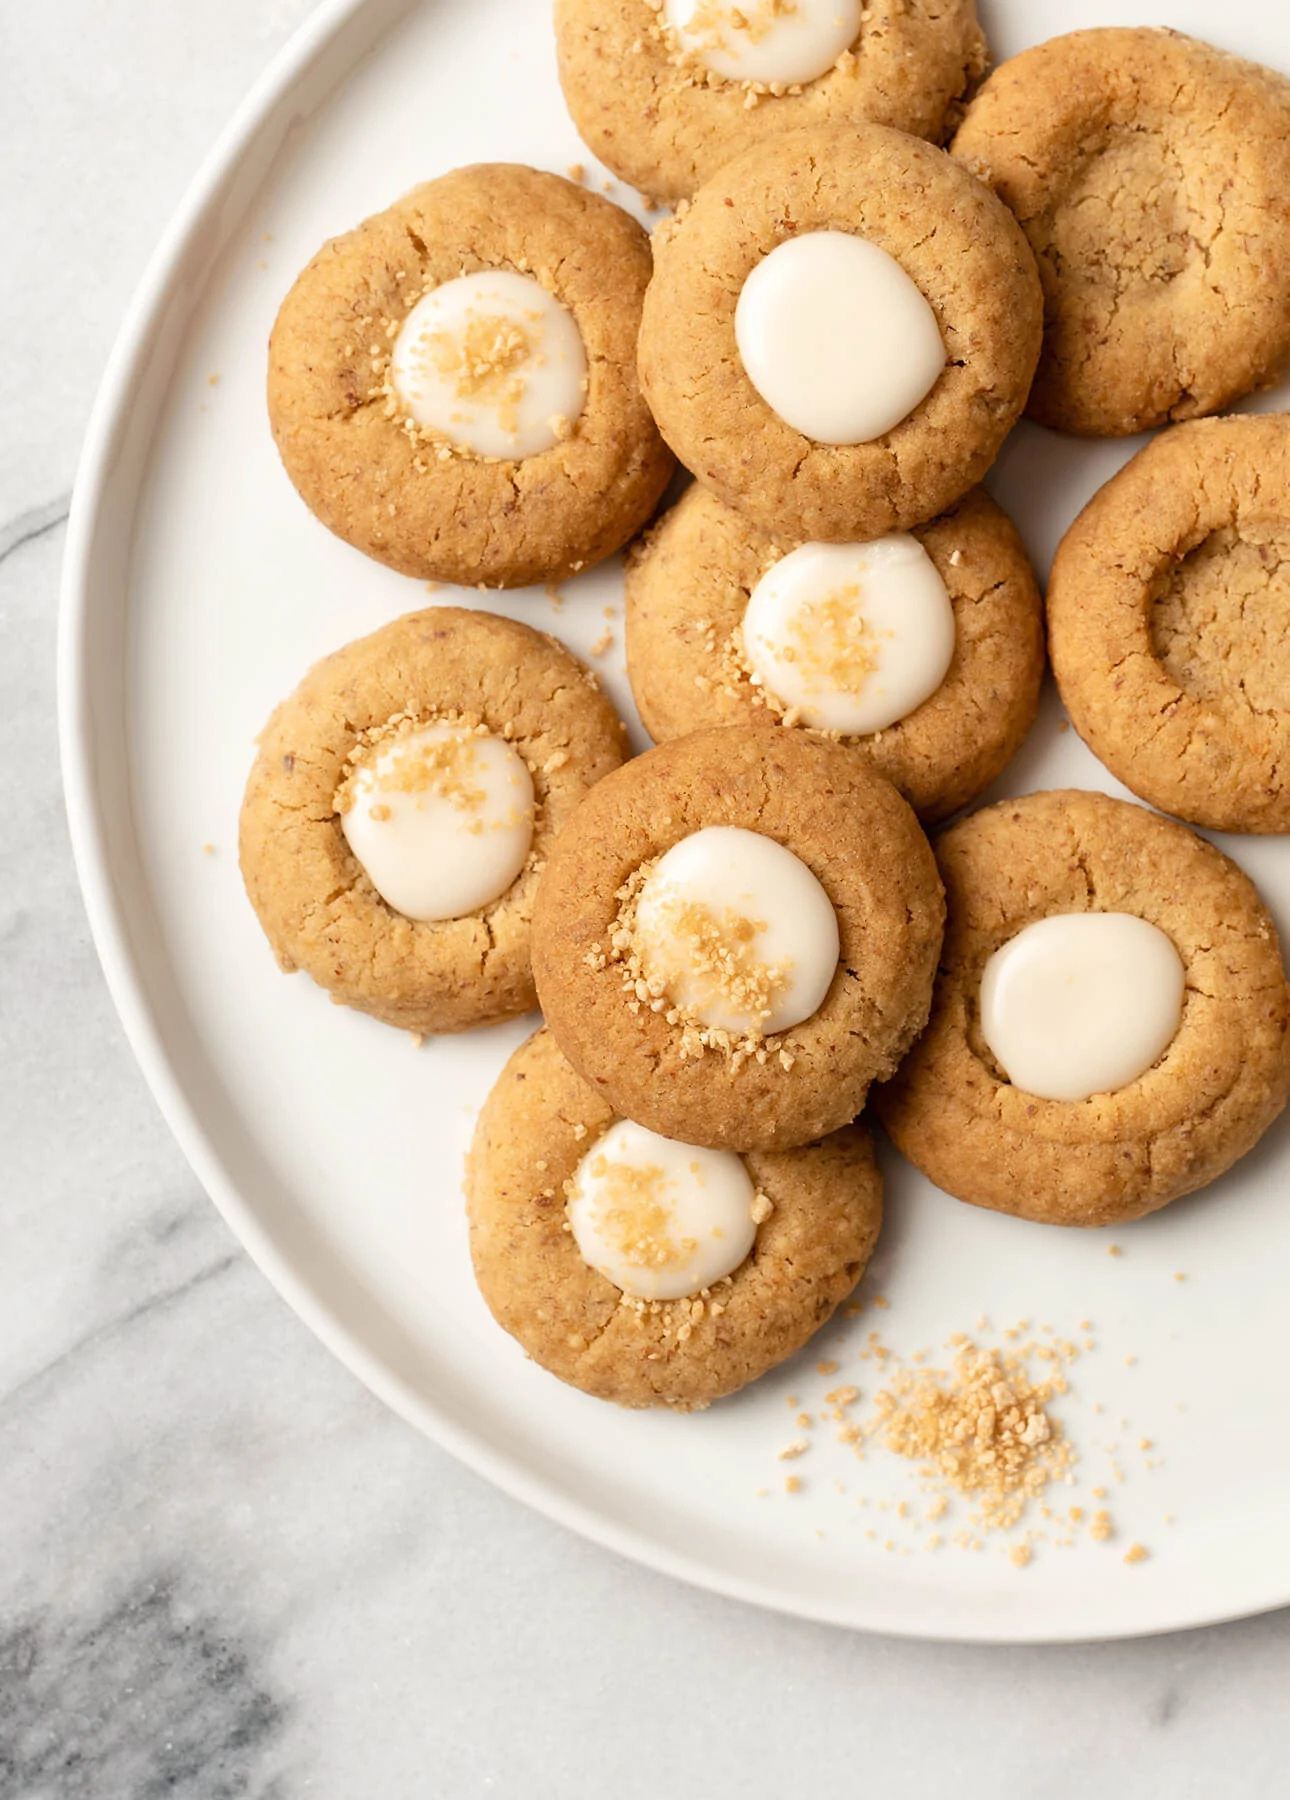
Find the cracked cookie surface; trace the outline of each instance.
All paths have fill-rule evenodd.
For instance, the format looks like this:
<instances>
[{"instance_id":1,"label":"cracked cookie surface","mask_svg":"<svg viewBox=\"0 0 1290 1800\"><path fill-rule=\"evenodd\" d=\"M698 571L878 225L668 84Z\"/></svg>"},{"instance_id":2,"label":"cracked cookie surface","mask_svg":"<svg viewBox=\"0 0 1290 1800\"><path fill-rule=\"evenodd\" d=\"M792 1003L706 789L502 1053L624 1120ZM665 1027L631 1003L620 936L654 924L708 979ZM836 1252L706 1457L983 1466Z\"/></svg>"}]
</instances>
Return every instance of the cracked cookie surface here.
<instances>
[{"instance_id":1,"label":"cracked cookie surface","mask_svg":"<svg viewBox=\"0 0 1290 1800\"><path fill-rule=\"evenodd\" d=\"M285 469L308 506L330 530L365 553L409 576L472 585L509 587L564 577L615 552L649 516L673 468L640 393L634 353L642 299L653 266L646 232L620 208L561 177L513 164L484 164L463 168L415 188L390 208L323 246L283 300L270 340L268 386L270 421ZM420 441L405 429L381 383L393 332L427 291L464 274L493 269L530 274L571 312L587 352L588 384L584 407L569 434L551 448L519 460L484 459Z\"/></svg>"},{"instance_id":2,"label":"cracked cookie surface","mask_svg":"<svg viewBox=\"0 0 1290 1800\"><path fill-rule=\"evenodd\" d=\"M589 786L621 764L624 728L591 673L556 640L519 623L484 612L442 606L407 615L317 663L266 724L247 784L240 820L240 860L248 896L283 971L303 970L336 1000L414 1033L450 1032L522 1014L534 1005L529 939L535 894L547 848ZM336 801L362 737L403 716L426 721L456 714L473 716L519 752L534 782L536 807L532 846L523 871L500 898L470 915L435 922L414 921L392 910L378 894L348 847Z\"/></svg>"},{"instance_id":3,"label":"cracked cookie surface","mask_svg":"<svg viewBox=\"0 0 1290 1800\"><path fill-rule=\"evenodd\" d=\"M944 512L986 472L1023 406L1040 348L1042 296L1030 249L1007 207L953 159L928 144L878 126L822 127L778 135L739 157L703 187L684 216L655 232L655 273L646 295L640 341L641 382L664 437L699 481L766 532L825 541L851 541L909 528ZM734 315L745 278L771 251L802 232L847 231L871 241L901 265L931 307L945 348L946 364L926 397L891 430L867 443L831 445L813 441L783 420L751 385L737 350Z\"/></svg>"},{"instance_id":4,"label":"cracked cookie surface","mask_svg":"<svg viewBox=\"0 0 1290 1800\"><path fill-rule=\"evenodd\" d=\"M592 1395L630 1407L698 1408L743 1387L795 1352L823 1325L860 1279L876 1242L882 1218L881 1178L867 1132L853 1125L795 1150L748 1152L745 1162L755 1187L772 1204L746 1261L704 1295L663 1303L633 1304L614 1284L585 1263L566 1224L565 1187L588 1149L618 1118L606 1099L577 1075L547 1030L540 1030L513 1054L481 1110L468 1160L466 1181L472 1261L480 1289L495 1318L543 1368Z\"/></svg>"},{"instance_id":5,"label":"cracked cookie surface","mask_svg":"<svg viewBox=\"0 0 1290 1800\"><path fill-rule=\"evenodd\" d=\"M1114 27L1072 33L1027 50L999 67L973 99L951 151L1000 194L1020 220L1037 260L1045 294L1045 344L1027 409L1042 424L1083 435L1118 436L1214 412L1275 379L1290 350L1290 314L1285 305L1285 270L1290 261L1290 86L1280 75L1167 29Z\"/></svg>"},{"instance_id":6,"label":"cracked cookie surface","mask_svg":"<svg viewBox=\"0 0 1290 1800\"><path fill-rule=\"evenodd\" d=\"M714 78L675 51L651 0L556 0L555 21L561 83L568 108L585 143L614 172L647 194L667 201L687 197L731 159L765 137L786 129L867 120L939 142L954 125L964 95L983 72L988 59L973 0L870 0L858 39L831 70L791 91L757 92L744 82Z\"/></svg>"},{"instance_id":7,"label":"cracked cookie surface","mask_svg":"<svg viewBox=\"0 0 1290 1800\"><path fill-rule=\"evenodd\" d=\"M1173 428L1150 443L1096 494L1068 531L1054 561L1048 592L1049 647L1058 684L1072 721L1092 750L1120 780L1151 804L1212 829L1269 833L1290 831L1290 418L1272 415L1200 421Z\"/></svg>"},{"instance_id":8,"label":"cracked cookie surface","mask_svg":"<svg viewBox=\"0 0 1290 1800\"><path fill-rule=\"evenodd\" d=\"M876 1094L877 1110L898 1149L939 1187L967 1202L1042 1223L1095 1227L1139 1217L1211 1182L1250 1149L1283 1109L1290 1083L1290 1001L1276 930L1252 883L1235 864L1184 826L1127 802L1091 792L1058 791L996 803L946 832L936 847L948 898L945 944L929 1026L893 1081ZM1120 1090L1077 1102L1038 1099L1009 1084L981 1036L978 997L982 973L991 954L1028 925L1056 913L1131 912L1166 932L1184 963L1186 986L1180 1029L1152 1069Z\"/></svg>"},{"instance_id":9,"label":"cracked cookie surface","mask_svg":"<svg viewBox=\"0 0 1290 1800\"><path fill-rule=\"evenodd\" d=\"M639 756L589 794L550 851L534 917L534 969L542 1010L565 1056L620 1114L667 1136L720 1149L785 1148L822 1136L857 1116L871 1082L891 1073L925 1021L942 929L943 901L933 855L913 813L893 787L845 747L814 736L761 725L725 727L691 734ZM837 915L840 941L839 963L824 1000L811 1017L768 1043L766 1058L737 1059L716 1046L691 1054L681 1029L634 994L620 963L606 959L624 888L636 871L686 836L711 825L761 832L793 852L820 882Z\"/></svg>"},{"instance_id":10,"label":"cracked cookie surface","mask_svg":"<svg viewBox=\"0 0 1290 1800\"><path fill-rule=\"evenodd\" d=\"M1034 722L1045 659L1040 597L1025 551L1008 517L979 487L930 523L913 529L947 587L955 618L955 651L949 670L937 692L905 718L875 734L842 739L893 783L926 822L945 818L982 791L1008 763ZM797 547L795 539L775 541L696 483L631 552L626 583L626 642L629 680L645 726L658 743L707 726L771 721L775 714L749 676L738 635L751 591L770 566Z\"/></svg>"}]
</instances>

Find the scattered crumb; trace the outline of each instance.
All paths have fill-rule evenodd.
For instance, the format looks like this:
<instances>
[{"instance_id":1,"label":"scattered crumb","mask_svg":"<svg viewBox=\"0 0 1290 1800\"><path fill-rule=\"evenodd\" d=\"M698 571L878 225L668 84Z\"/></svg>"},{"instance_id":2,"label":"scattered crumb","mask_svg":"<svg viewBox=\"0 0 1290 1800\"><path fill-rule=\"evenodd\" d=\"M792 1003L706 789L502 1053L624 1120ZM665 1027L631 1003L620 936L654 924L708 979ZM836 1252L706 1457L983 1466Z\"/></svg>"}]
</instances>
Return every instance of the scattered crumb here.
<instances>
[{"instance_id":1,"label":"scattered crumb","mask_svg":"<svg viewBox=\"0 0 1290 1800\"><path fill-rule=\"evenodd\" d=\"M778 1452L778 1461L794 1460L807 1452L811 1448L808 1440L795 1440Z\"/></svg>"},{"instance_id":2,"label":"scattered crumb","mask_svg":"<svg viewBox=\"0 0 1290 1800\"><path fill-rule=\"evenodd\" d=\"M875 1396L875 1416L866 1429L866 1437L877 1437L890 1451L918 1462L943 1498L947 1489L975 1502L974 1523L986 1529L1007 1529L1019 1521L1031 1500L1037 1500L1052 1481L1063 1476L1075 1460L1074 1451L1046 1406L1067 1387L1059 1368L1034 1381L1022 1355L983 1348L969 1341L958 1346L951 1372L896 1365L888 1386Z\"/></svg>"},{"instance_id":3,"label":"scattered crumb","mask_svg":"<svg viewBox=\"0 0 1290 1800\"><path fill-rule=\"evenodd\" d=\"M1182 1272L1175 1272L1173 1279L1177 1282L1184 1282L1187 1278L1186 1274Z\"/></svg>"},{"instance_id":4,"label":"scattered crumb","mask_svg":"<svg viewBox=\"0 0 1290 1800\"><path fill-rule=\"evenodd\" d=\"M828 1376L836 1373L840 1365L836 1360L822 1360L816 1363L816 1372L822 1376Z\"/></svg>"},{"instance_id":5,"label":"scattered crumb","mask_svg":"<svg viewBox=\"0 0 1290 1800\"><path fill-rule=\"evenodd\" d=\"M1119 1245L1114 1243L1108 1246L1107 1254L1113 1257L1118 1257L1122 1255L1122 1251Z\"/></svg>"},{"instance_id":6,"label":"scattered crumb","mask_svg":"<svg viewBox=\"0 0 1290 1800\"><path fill-rule=\"evenodd\" d=\"M784 1488L785 1492L791 1494L799 1492L802 1486L800 1478L793 1474L788 1474L784 1480Z\"/></svg>"},{"instance_id":7,"label":"scattered crumb","mask_svg":"<svg viewBox=\"0 0 1290 1800\"><path fill-rule=\"evenodd\" d=\"M1124 1563L1130 1565L1136 1564L1147 1559L1149 1554L1145 1547L1136 1542L1129 1547L1123 1558Z\"/></svg>"},{"instance_id":8,"label":"scattered crumb","mask_svg":"<svg viewBox=\"0 0 1290 1800\"><path fill-rule=\"evenodd\" d=\"M213 373L208 376L207 381L209 387L213 388L218 386L221 378L219 373Z\"/></svg>"},{"instance_id":9,"label":"scattered crumb","mask_svg":"<svg viewBox=\"0 0 1290 1800\"><path fill-rule=\"evenodd\" d=\"M1114 1531L1109 1512L1104 1509L1095 1512L1089 1528L1090 1535L1094 1540L1103 1541L1110 1539L1113 1535Z\"/></svg>"},{"instance_id":10,"label":"scattered crumb","mask_svg":"<svg viewBox=\"0 0 1290 1800\"><path fill-rule=\"evenodd\" d=\"M585 178L585 166L580 162L575 162L568 165L566 172L569 179L574 182L581 184Z\"/></svg>"},{"instance_id":11,"label":"scattered crumb","mask_svg":"<svg viewBox=\"0 0 1290 1800\"><path fill-rule=\"evenodd\" d=\"M210 842L205 842L202 847L203 854L210 856L216 854L216 848L214 844Z\"/></svg>"},{"instance_id":12,"label":"scattered crumb","mask_svg":"<svg viewBox=\"0 0 1290 1800\"><path fill-rule=\"evenodd\" d=\"M1009 1553L1010 1560L1017 1568L1025 1567L1031 1561L1032 1553L1030 1546L1024 1542L1012 1547Z\"/></svg>"}]
</instances>

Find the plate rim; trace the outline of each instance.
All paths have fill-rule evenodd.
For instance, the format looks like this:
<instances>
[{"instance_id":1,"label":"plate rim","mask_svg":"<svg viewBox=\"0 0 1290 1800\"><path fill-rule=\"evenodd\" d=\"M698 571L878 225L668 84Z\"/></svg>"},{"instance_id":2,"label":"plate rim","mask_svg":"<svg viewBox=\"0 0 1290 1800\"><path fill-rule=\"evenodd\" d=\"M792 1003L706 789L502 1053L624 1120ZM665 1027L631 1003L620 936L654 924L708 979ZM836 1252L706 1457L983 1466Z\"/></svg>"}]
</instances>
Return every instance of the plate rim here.
<instances>
[{"instance_id":1,"label":"plate rim","mask_svg":"<svg viewBox=\"0 0 1290 1800\"><path fill-rule=\"evenodd\" d=\"M62 563L57 616L56 684L60 765L73 861L96 952L126 1039L161 1115L200 1184L242 1247L279 1296L338 1361L395 1414L504 1493L601 1547L692 1586L792 1618L916 1641L1002 1645L1122 1641L1223 1623L1290 1605L1290 1586L1229 1610L1178 1611L1133 1629L1061 1629L1037 1619L1035 1629L934 1630L924 1624L860 1617L863 1608L792 1595L776 1583L749 1580L672 1549L634 1527L622 1525L458 1424L424 1392L416 1392L361 1341L267 1234L226 1167L168 1050L143 975L130 944L126 907L113 878L110 832L102 813L91 726L93 678L86 653L92 605L91 566L115 452L129 424L133 390L159 320L174 296L184 257L199 227L227 195L262 133L311 67L351 22L373 14L368 48L423 0L321 0L251 86L201 163L163 231L126 309L94 399L76 472ZM215 250L222 250L245 208L219 232Z\"/></svg>"}]
</instances>

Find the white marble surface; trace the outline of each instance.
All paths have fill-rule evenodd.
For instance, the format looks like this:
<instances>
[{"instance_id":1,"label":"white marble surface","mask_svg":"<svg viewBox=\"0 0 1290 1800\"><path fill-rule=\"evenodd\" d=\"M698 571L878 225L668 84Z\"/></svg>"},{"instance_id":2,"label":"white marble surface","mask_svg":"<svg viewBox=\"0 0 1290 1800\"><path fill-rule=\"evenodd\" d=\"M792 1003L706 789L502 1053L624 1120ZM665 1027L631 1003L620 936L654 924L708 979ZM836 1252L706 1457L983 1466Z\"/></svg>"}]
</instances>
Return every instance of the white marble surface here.
<instances>
[{"instance_id":1,"label":"white marble surface","mask_svg":"<svg viewBox=\"0 0 1290 1800\"><path fill-rule=\"evenodd\" d=\"M241 1254L185 1167L138 1076L107 1001L83 920L63 827L55 753L52 665L61 523L93 387L141 263L215 130L306 6L299 0L52 0L29 10L7 0L0 8L5 98L0 110L0 734L12 811L0 851L0 1194L0 1800L226 1800L501 1794L531 1800L607 1792L633 1800L697 1788L718 1798L825 1790L1076 1800L1077 1795L1269 1797L1290 1785L1290 1614L1166 1640L1043 1652L925 1646L855 1637L750 1612L618 1562L499 1496L383 1411L305 1332Z\"/></svg>"}]
</instances>

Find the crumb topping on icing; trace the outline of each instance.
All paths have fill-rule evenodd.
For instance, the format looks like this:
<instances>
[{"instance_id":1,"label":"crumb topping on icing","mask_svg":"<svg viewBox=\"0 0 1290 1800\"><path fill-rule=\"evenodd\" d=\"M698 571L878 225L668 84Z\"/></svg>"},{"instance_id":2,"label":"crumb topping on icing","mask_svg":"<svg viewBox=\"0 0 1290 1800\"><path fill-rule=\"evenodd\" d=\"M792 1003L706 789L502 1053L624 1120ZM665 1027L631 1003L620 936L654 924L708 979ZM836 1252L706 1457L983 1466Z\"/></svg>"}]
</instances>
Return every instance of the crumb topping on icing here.
<instances>
[{"instance_id":1,"label":"crumb topping on icing","mask_svg":"<svg viewBox=\"0 0 1290 1800\"><path fill-rule=\"evenodd\" d=\"M642 959L642 975L652 997L664 996L682 973L697 987L698 1004L719 999L749 1017L758 1030L771 1015L773 998L787 985L792 970L789 958L770 965L759 958L755 944L766 924L726 907L719 914L707 904L666 892L659 902L659 916L666 933L666 947L660 946Z\"/></svg>"},{"instance_id":2,"label":"crumb topping on icing","mask_svg":"<svg viewBox=\"0 0 1290 1800\"><path fill-rule=\"evenodd\" d=\"M779 19L797 13L796 0L745 0L743 5L732 4L732 0L700 0L688 22L687 29L707 50L739 48L738 43L732 45L727 34L733 33L753 44L763 42Z\"/></svg>"},{"instance_id":3,"label":"crumb topping on icing","mask_svg":"<svg viewBox=\"0 0 1290 1800\"><path fill-rule=\"evenodd\" d=\"M457 397L494 406L503 429L514 435L517 426L516 411L527 386L522 370L536 360L541 342L542 320L536 311L525 324L502 315L481 314L471 309L463 331L440 330L429 334L419 346L440 375L450 382Z\"/></svg>"},{"instance_id":4,"label":"crumb topping on icing","mask_svg":"<svg viewBox=\"0 0 1290 1800\"><path fill-rule=\"evenodd\" d=\"M677 1238L674 1234L674 1216L666 1197L670 1181L665 1171L656 1164L642 1166L609 1160L603 1153L592 1160L588 1173L602 1184L603 1201L596 1208L597 1227L627 1263L640 1268L662 1268L686 1261L694 1255L698 1245L694 1238Z\"/></svg>"},{"instance_id":5,"label":"crumb topping on icing","mask_svg":"<svg viewBox=\"0 0 1290 1800\"><path fill-rule=\"evenodd\" d=\"M849 583L796 609L788 634L788 642L772 647L784 661L793 663L801 673L810 692L831 688L854 694L860 693L877 665L877 652L873 636L858 605L861 593L860 583Z\"/></svg>"},{"instance_id":6,"label":"crumb topping on icing","mask_svg":"<svg viewBox=\"0 0 1290 1800\"><path fill-rule=\"evenodd\" d=\"M514 727L508 722L498 734L474 714L453 713L428 717L400 713L383 725L363 732L347 757L345 771L332 802L337 816L348 814L367 790L388 797L402 794L431 796L448 802L462 814L473 815L463 827L473 834L510 828L529 817L536 827L542 809L536 797L531 807L512 807L489 820L480 816L488 805L488 794L481 782L482 773L475 747L478 740L497 735L514 749ZM368 816L379 824L390 821L394 813L382 798L368 804ZM531 775L546 774L568 760L565 752L555 752L538 771L529 765ZM426 742L420 735L433 725L447 725L452 732Z\"/></svg>"},{"instance_id":7,"label":"crumb topping on icing","mask_svg":"<svg viewBox=\"0 0 1290 1800\"><path fill-rule=\"evenodd\" d=\"M755 942L763 924L727 909L719 916L703 904L664 894L658 912L668 925L673 951L664 966L643 956L635 928L641 891L658 863L656 857L639 866L615 895L620 905L606 946L594 945L584 960L595 970L618 967L631 1011L652 1010L680 1031L680 1055L688 1061L711 1049L729 1054L735 1071L750 1059L764 1064L773 1057L786 1073L793 1068L797 1057L786 1036L768 1037L763 1030L776 996L792 979L791 958L769 965L756 955ZM749 1015L750 1025L740 1034L703 1023L693 1003L680 1007L668 990L680 975L699 985L700 1005L708 997L721 999Z\"/></svg>"},{"instance_id":8,"label":"crumb topping on icing","mask_svg":"<svg viewBox=\"0 0 1290 1800\"><path fill-rule=\"evenodd\" d=\"M688 43L665 17L665 0L647 0L655 16L646 33L662 49L669 64L677 70L683 87L735 88L742 91L744 108L752 110L767 98L801 95L810 83L771 81L725 75L709 66L704 57L719 52L738 52L743 46L761 44L781 19L797 14L796 0L711 0L700 0L687 24ZM855 49L848 46L825 74L854 78L860 64ZM642 38L632 46L637 55L646 48ZM674 216L679 217L687 202L682 201Z\"/></svg>"}]
</instances>

